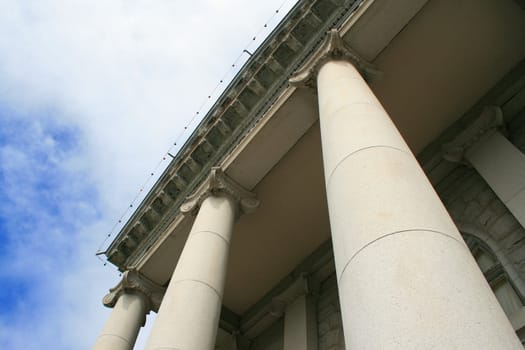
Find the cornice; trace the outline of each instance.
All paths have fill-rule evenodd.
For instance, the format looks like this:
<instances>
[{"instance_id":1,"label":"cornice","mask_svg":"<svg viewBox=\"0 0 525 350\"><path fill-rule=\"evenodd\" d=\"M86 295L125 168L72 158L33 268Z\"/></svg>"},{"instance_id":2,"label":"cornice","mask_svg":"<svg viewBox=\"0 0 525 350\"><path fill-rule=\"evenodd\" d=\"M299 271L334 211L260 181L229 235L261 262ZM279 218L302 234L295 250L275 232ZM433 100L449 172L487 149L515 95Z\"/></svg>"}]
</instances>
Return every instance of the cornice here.
<instances>
[{"instance_id":1,"label":"cornice","mask_svg":"<svg viewBox=\"0 0 525 350\"><path fill-rule=\"evenodd\" d=\"M483 110L478 118L474 121L465 129L457 135L453 141L447 143L442 145L443 158L452 162L462 162L466 163L465 156L469 149L479 142L482 139L490 135L497 130L502 130L504 123L503 113L500 107L496 106L486 106Z\"/></svg>"},{"instance_id":2,"label":"cornice","mask_svg":"<svg viewBox=\"0 0 525 350\"><path fill-rule=\"evenodd\" d=\"M136 271L131 270L124 272L121 280L115 287L111 288L109 293L103 298L103 304L108 307L114 307L119 297L124 293L129 293L129 292L142 294L148 303L148 309L157 312L160 306L165 290L165 288L159 286L141 275Z\"/></svg>"},{"instance_id":3,"label":"cornice","mask_svg":"<svg viewBox=\"0 0 525 350\"><path fill-rule=\"evenodd\" d=\"M295 72L316 52L328 30L341 25L361 4L363 0L304 0L299 2L252 56L224 92L157 181L151 190L107 249L105 253L109 261L115 265L122 271L135 267L139 260L166 235L169 227L181 214L179 209L189 195L195 192L206 180L212 167L219 165L225 158L257 124L281 94L290 86L288 79Z\"/></svg>"},{"instance_id":4,"label":"cornice","mask_svg":"<svg viewBox=\"0 0 525 350\"><path fill-rule=\"evenodd\" d=\"M238 205L241 212L248 214L253 212L260 204L254 193L248 191L229 177L218 167L212 167L210 174L202 187L192 195L188 197L186 202L181 205L180 209L182 213L195 215L202 202L209 196L213 195L217 196L221 196L225 195L233 199Z\"/></svg>"},{"instance_id":5,"label":"cornice","mask_svg":"<svg viewBox=\"0 0 525 350\"><path fill-rule=\"evenodd\" d=\"M349 61L356 67L365 78L369 79L373 76L377 76L381 73L374 66L359 56L341 37L338 28L332 28L327 34L322 44L317 51L301 68L299 68L289 80L290 84L297 86L315 87L317 74L323 65L330 61L336 60L343 61Z\"/></svg>"}]
</instances>

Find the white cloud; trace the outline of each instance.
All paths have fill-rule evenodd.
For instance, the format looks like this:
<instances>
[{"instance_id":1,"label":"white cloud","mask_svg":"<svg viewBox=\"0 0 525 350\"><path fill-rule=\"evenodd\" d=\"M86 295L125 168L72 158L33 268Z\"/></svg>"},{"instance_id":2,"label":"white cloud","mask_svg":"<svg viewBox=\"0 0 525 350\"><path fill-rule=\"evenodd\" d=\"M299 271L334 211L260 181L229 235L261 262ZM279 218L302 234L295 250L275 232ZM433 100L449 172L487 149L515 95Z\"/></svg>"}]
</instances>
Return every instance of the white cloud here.
<instances>
[{"instance_id":1,"label":"white cloud","mask_svg":"<svg viewBox=\"0 0 525 350\"><path fill-rule=\"evenodd\" d=\"M8 224L0 240L7 243L0 278L13 284L20 283L12 305L3 308L0 329L0 348L5 349L89 349L109 313L100 304L101 297L119 280L113 269L103 268L93 256L94 250L179 133L247 44L283 1L199 0L190 2L130 0L93 1L81 0L36 0L30 1L0 0L0 116L3 127L9 124L13 134L3 134L0 185L4 188L5 212L12 210L14 216L2 218ZM279 18L292 6L294 1L290 0L280 13Z\"/></svg>"}]
</instances>

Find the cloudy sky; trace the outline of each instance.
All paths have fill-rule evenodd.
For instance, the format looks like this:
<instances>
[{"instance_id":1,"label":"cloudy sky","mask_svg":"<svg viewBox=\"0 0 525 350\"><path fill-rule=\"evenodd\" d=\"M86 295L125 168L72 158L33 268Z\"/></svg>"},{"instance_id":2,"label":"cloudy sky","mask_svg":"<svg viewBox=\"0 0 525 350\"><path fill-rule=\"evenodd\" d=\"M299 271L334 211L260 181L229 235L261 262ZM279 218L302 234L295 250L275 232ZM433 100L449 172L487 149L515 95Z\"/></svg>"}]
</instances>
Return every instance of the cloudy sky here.
<instances>
[{"instance_id":1,"label":"cloudy sky","mask_svg":"<svg viewBox=\"0 0 525 350\"><path fill-rule=\"evenodd\" d=\"M0 348L4 350L17 349L90 349L109 312L100 302L107 289L118 282L118 272L110 265L104 266L94 253L152 172L159 174L168 162L161 162L167 151L197 111L203 114L248 55L243 54L232 71L231 66L245 48L253 52L257 45L293 5L296 0L195 0L191 1L145 0L0 0L0 170ZM142 348L150 326L141 332L137 348ZM226 80L214 91L220 79ZM155 316L148 316L149 325Z\"/></svg>"}]
</instances>

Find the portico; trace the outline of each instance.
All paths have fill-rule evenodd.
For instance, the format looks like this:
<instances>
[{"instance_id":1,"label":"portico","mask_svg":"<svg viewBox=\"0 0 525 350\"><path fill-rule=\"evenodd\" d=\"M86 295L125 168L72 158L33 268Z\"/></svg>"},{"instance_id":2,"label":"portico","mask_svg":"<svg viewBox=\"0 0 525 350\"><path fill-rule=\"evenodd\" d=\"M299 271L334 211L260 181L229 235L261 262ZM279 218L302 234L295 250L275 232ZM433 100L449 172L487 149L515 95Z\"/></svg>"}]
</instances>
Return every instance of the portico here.
<instances>
[{"instance_id":1,"label":"portico","mask_svg":"<svg viewBox=\"0 0 525 350\"><path fill-rule=\"evenodd\" d=\"M344 349L412 349L429 348L494 349L521 349L519 314L511 323L500 306L479 259L465 242L457 228L465 220L446 199L445 182L462 164L447 161L441 148L462 134L456 123L472 125L468 107L479 115L479 106L497 104L510 120L525 106L519 76L504 75L525 58L525 52L515 28L525 28L525 13L514 12L517 5L513 0L476 7L480 18L491 18L492 36L475 49L487 54L470 66L453 60L440 69L418 63L406 68L397 60L412 51L421 58L429 53L413 43L423 38L449 49L457 43L438 40L443 33L428 28L452 7L452 2L393 2L377 0L339 7L330 1L300 3L281 30L289 36L276 34L255 55L168 169L108 251L109 260L124 270L134 269L158 290L166 288L147 349ZM120 295L103 334L117 334L131 348L143 316L148 308L143 295L132 292ZM479 73L476 83L442 90L437 82L442 76L461 69ZM511 233L501 233L502 246L510 247L505 238L517 242L524 233L519 216L510 210ZM522 275L519 254L508 256L508 285L519 285ZM448 23L456 28L456 39L466 46L470 39L461 19ZM421 99L442 97L438 116L421 106ZM482 228L495 235L502 230L489 223L507 213L498 209ZM301 36L299 29L316 22L311 37ZM510 42L495 54L492 49L502 38ZM486 61L494 65L489 73L476 69ZM517 175L513 194L520 194L522 182ZM422 74L433 83L428 85L415 83ZM461 10L468 14L475 2L466 2ZM495 188L494 203L506 202ZM475 168L492 188L490 181L473 160ZM409 91L419 95L419 101L402 93ZM470 56L468 46L456 55ZM507 163L508 171L521 171L513 164ZM284 57L285 47L298 52ZM483 95L488 88L497 97ZM278 83L282 75L289 83Z\"/></svg>"}]
</instances>

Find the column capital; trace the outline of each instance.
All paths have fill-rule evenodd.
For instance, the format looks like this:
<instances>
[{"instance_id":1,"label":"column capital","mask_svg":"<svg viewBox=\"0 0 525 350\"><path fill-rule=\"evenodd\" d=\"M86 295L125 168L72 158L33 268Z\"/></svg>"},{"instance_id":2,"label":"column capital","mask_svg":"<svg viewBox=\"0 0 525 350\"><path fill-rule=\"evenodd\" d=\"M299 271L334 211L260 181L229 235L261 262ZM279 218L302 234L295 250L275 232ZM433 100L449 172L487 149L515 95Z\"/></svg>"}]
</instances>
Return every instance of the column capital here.
<instances>
[{"instance_id":1,"label":"column capital","mask_svg":"<svg viewBox=\"0 0 525 350\"><path fill-rule=\"evenodd\" d=\"M219 196L227 196L234 200L238 204L239 208L242 213L252 213L258 207L260 203L255 194L245 189L240 185L224 173L220 167L212 167L210 174L204 184L193 194L187 197L187 201L180 206L181 213L195 215L203 201L208 197L212 195Z\"/></svg>"},{"instance_id":2,"label":"column capital","mask_svg":"<svg viewBox=\"0 0 525 350\"><path fill-rule=\"evenodd\" d=\"M299 297L304 295L308 295L312 293L308 275L306 273L298 276L296 280L285 290L280 294L274 297L271 302L270 314L274 316L279 317L283 314L287 306L291 304Z\"/></svg>"},{"instance_id":3,"label":"column capital","mask_svg":"<svg viewBox=\"0 0 525 350\"><path fill-rule=\"evenodd\" d=\"M443 158L452 162L465 162L465 155L470 148L486 137L503 128L504 124L503 113L500 107L496 106L486 106L476 120L464 130L456 136L454 140L448 143L442 144Z\"/></svg>"},{"instance_id":4,"label":"column capital","mask_svg":"<svg viewBox=\"0 0 525 350\"><path fill-rule=\"evenodd\" d=\"M290 77L289 81L290 85L299 86L315 87L317 74L324 64L332 60L347 61L351 62L360 72L363 76L368 77L379 74L379 71L371 64L362 58L348 45L344 41L341 37L338 29L334 28L327 32L324 41L314 54Z\"/></svg>"},{"instance_id":5,"label":"column capital","mask_svg":"<svg viewBox=\"0 0 525 350\"><path fill-rule=\"evenodd\" d=\"M103 297L103 304L107 307L113 308L121 294L128 292L133 292L142 294L147 302L149 309L157 312L163 297L165 290L165 288L158 285L143 276L138 272L134 270L129 270L124 272L121 280L115 287L111 288L109 293Z\"/></svg>"}]
</instances>

